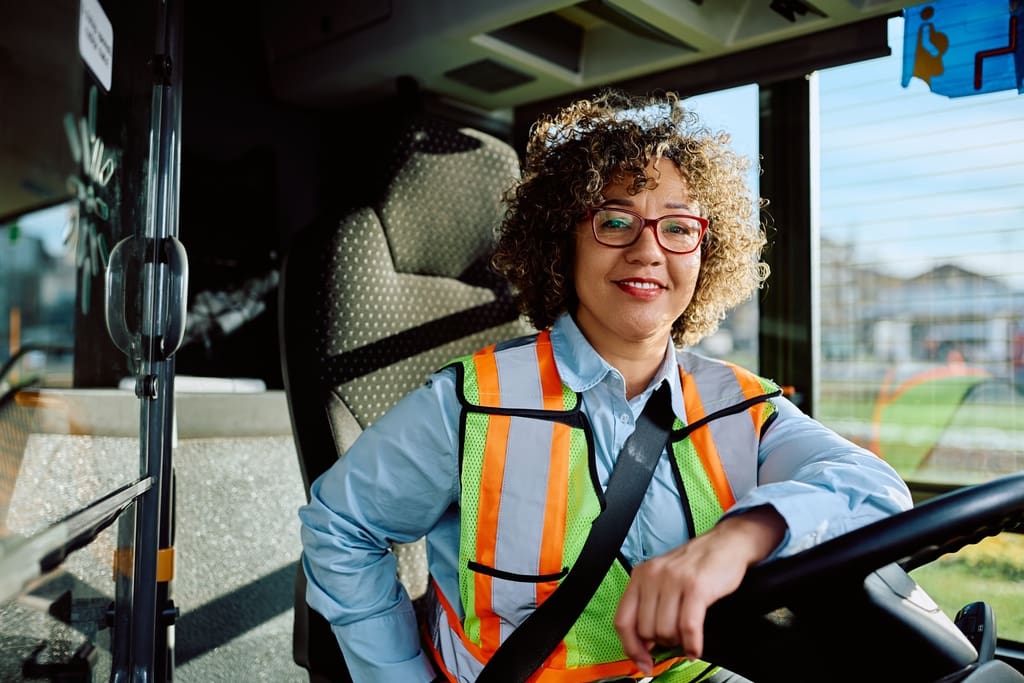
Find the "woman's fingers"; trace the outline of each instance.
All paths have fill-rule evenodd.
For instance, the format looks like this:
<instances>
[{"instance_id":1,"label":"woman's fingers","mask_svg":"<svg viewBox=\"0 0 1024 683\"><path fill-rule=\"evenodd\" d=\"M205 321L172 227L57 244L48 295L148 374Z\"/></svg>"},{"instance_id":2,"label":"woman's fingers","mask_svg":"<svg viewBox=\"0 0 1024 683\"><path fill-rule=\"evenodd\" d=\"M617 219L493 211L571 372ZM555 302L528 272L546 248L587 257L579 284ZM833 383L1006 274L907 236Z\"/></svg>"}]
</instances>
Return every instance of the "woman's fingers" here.
<instances>
[{"instance_id":1,"label":"woman's fingers","mask_svg":"<svg viewBox=\"0 0 1024 683\"><path fill-rule=\"evenodd\" d=\"M694 659L699 659L703 651L703 631L705 615L709 604L692 594L687 596L681 596L677 617L677 633L678 639L676 644L681 645L685 656Z\"/></svg>"},{"instance_id":2,"label":"woman's fingers","mask_svg":"<svg viewBox=\"0 0 1024 683\"><path fill-rule=\"evenodd\" d=\"M639 633L638 616L640 605L640 584L630 581L619 604L614 620L614 624L622 644L625 655L635 663L639 669L648 675L652 674L653 660L650 654L650 649L654 644L648 639L642 638Z\"/></svg>"},{"instance_id":3,"label":"woman's fingers","mask_svg":"<svg viewBox=\"0 0 1024 683\"><path fill-rule=\"evenodd\" d=\"M672 571L671 563L657 558L636 568L617 610L615 624L626 655L643 671L649 674L653 666L653 659L649 651L656 645L684 645L686 654L695 658L699 657L703 639L703 618L706 602L700 598L701 590L690 590L686 581Z\"/></svg>"},{"instance_id":4,"label":"woman's fingers","mask_svg":"<svg viewBox=\"0 0 1024 683\"><path fill-rule=\"evenodd\" d=\"M644 673L649 673L654 664L649 650L655 645L680 646L687 657L699 659L703 651L705 616L710 605L739 586L748 566L765 557L784 538L785 522L773 508L762 506L722 521L711 530L673 550L640 564L634 568L615 617L615 626L626 654Z\"/></svg>"}]
</instances>

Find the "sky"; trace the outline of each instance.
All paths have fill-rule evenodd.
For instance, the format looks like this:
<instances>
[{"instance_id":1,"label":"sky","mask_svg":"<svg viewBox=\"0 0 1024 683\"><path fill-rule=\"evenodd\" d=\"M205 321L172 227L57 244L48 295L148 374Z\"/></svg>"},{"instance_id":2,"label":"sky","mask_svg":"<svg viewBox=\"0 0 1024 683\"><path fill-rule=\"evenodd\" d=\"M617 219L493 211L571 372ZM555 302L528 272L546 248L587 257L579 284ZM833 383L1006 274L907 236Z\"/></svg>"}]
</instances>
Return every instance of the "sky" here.
<instances>
[{"instance_id":1,"label":"sky","mask_svg":"<svg viewBox=\"0 0 1024 683\"><path fill-rule=\"evenodd\" d=\"M952 263L969 270L1000 279L1015 289L1024 289L1024 96L1011 89L979 95L952 98L933 93L920 78L910 78L907 87L902 86L904 61L903 18L893 18L889 23L890 56L821 71L816 74L820 105L820 184L819 227L822 238L855 245L854 255L860 264L900 277L913 277L943 263ZM745 86L688 99L709 126L731 132L736 151L755 159L758 152L757 87ZM1011 58L1000 66L1013 67Z\"/></svg>"},{"instance_id":2,"label":"sky","mask_svg":"<svg viewBox=\"0 0 1024 683\"><path fill-rule=\"evenodd\" d=\"M1003 280L1016 288L1024 288L1024 97L1014 89L956 98L935 94L920 78L913 78L903 87L903 19L890 19L891 56L823 71L819 75L822 185L821 236L856 245L856 258L887 272L905 277L917 275L944 261Z\"/></svg>"}]
</instances>

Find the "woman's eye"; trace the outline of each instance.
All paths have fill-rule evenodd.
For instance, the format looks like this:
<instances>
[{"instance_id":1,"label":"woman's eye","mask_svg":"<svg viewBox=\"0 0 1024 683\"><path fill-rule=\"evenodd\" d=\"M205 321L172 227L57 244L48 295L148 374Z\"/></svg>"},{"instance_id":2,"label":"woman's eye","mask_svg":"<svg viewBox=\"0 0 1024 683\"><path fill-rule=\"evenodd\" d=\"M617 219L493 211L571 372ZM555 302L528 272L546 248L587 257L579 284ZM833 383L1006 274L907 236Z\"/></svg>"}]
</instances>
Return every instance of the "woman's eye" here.
<instances>
[{"instance_id":1,"label":"woman's eye","mask_svg":"<svg viewBox=\"0 0 1024 683\"><path fill-rule=\"evenodd\" d=\"M665 232L676 234L683 234L683 235L692 233L699 228L697 228L685 221L666 221L661 229Z\"/></svg>"},{"instance_id":2,"label":"woman's eye","mask_svg":"<svg viewBox=\"0 0 1024 683\"><path fill-rule=\"evenodd\" d=\"M628 229L630 226L630 221L623 219L608 219L603 224L603 228L611 230L619 230Z\"/></svg>"}]
</instances>

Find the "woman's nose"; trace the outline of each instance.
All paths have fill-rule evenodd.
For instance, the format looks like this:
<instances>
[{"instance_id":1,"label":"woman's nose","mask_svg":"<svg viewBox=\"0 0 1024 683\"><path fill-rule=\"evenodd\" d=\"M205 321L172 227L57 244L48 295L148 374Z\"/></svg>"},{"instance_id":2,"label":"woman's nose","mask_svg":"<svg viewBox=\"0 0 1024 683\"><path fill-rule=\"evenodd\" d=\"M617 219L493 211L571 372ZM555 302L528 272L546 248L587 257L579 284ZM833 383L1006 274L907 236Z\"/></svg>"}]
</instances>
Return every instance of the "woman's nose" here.
<instances>
[{"instance_id":1,"label":"woman's nose","mask_svg":"<svg viewBox=\"0 0 1024 683\"><path fill-rule=\"evenodd\" d=\"M657 238L657 228L655 224L651 223L647 223L641 230L634 243L627 248L627 258L631 260L642 260L655 262L659 262L664 258L665 254Z\"/></svg>"}]
</instances>

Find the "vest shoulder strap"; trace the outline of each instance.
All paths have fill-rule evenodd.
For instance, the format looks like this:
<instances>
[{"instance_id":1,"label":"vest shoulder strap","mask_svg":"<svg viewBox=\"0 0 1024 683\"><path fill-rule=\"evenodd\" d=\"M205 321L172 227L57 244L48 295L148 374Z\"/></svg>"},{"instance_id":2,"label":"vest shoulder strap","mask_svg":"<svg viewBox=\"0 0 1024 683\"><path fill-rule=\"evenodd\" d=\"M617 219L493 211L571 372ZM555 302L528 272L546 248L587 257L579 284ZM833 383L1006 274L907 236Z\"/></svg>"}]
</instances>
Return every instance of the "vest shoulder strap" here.
<instances>
[{"instance_id":1,"label":"vest shoulder strap","mask_svg":"<svg viewBox=\"0 0 1024 683\"><path fill-rule=\"evenodd\" d=\"M466 409L487 412L541 411L551 413L577 413L581 403L579 395L563 383L558 372L550 340L550 332L545 331L483 348L473 354L454 359L448 366L455 366L458 376L457 386L460 401Z\"/></svg>"},{"instance_id":2,"label":"vest shoulder strap","mask_svg":"<svg viewBox=\"0 0 1024 683\"><path fill-rule=\"evenodd\" d=\"M708 414L715 412L718 408L745 402L753 399L774 397L782 394L780 386L773 381L762 377L744 368L724 360L709 358L691 351L677 351L677 358L683 378L690 376L699 389L702 401Z\"/></svg>"}]
</instances>

